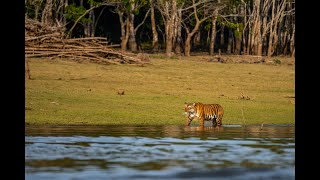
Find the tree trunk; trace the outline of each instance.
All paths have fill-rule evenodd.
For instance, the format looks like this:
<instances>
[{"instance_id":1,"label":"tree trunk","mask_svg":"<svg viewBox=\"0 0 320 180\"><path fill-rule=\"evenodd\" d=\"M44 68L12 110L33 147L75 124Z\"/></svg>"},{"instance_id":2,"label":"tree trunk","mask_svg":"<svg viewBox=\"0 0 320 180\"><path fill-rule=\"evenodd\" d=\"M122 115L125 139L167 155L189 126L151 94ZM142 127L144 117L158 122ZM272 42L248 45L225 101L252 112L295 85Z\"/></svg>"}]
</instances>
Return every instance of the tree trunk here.
<instances>
[{"instance_id":1,"label":"tree trunk","mask_svg":"<svg viewBox=\"0 0 320 180\"><path fill-rule=\"evenodd\" d=\"M291 58L294 58L295 56L295 48L294 46L291 54Z\"/></svg>"},{"instance_id":2,"label":"tree trunk","mask_svg":"<svg viewBox=\"0 0 320 180\"><path fill-rule=\"evenodd\" d=\"M84 37L89 37L89 26L88 28L89 24L90 23L84 23L83 27ZM83 4L83 0L80 0L80 6L85 6Z\"/></svg>"},{"instance_id":3,"label":"tree trunk","mask_svg":"<svg viewBox=\"0 0 320 180\"><path fill-rule=\"evenodd\" d=\"M124 16L123 11L122 13L119 9L117 12L117 13L119 17L120 24L121 30L121 38L120 36L121 42L121 51L125 51L127 50L127 46L129 37L129 17L126 17L125 22L124 20Z\"/></svg>"},{"instance_id":4,"label":"tree trunk","mask_svg":"<svg viewBox=\"0 0 320 180\"><path fill-rule=\"evenodd\" d=\"M31 79L30 70L28 61L26 58L25 63L25 78L30 79Z\"/></svg>"},{"instance_id":5,"label":"tree trunk","mask_svg":"<svg viewBox=\"0 0 320 180\"><path fill-rule=\"evenodd\" d=\"M187 37L185 41L185 45L184 43L185 47L184 50L185 56L190 56L191 42L191 40L195 33L197 33L197 32L199 28L200 24L198 21L191 33L187 33Z\"/></svg>"},{"instance_id":6,"label":"tree trunk","mask_svg":"<svg viewBox=\"0 0 320 180\"><path fill-rule=\"evenodd\" d=\"M232 47L231 52L234 54L239 54L240 49L240 45L238 49L237 48L237 43L241 43L241 39L239 40L240 35L239 28L238 26L237 29L232 29L233 38L232 39L232 44L231 49ZM235 14L239 14L242 12L238 12L237 8L234 6L232 9L232 13ZM234 23L238 24L239 23L238 18L234 16L232 19Z\"/></svg>"},{"instance_id":7,"label":"tree trunk","mask_svg":"<svg viewBox=\"0 0 320 180\"><path fill-rule=\"evenodd\" d=\"M185 56L190 56L191 42L191 35L188 35L185 41L184 47L185 45L184 50Z\"/></svg>"},{"instance_id":8,"label":"tree trunk","mask_svg":"<svg viewBox=\"0 0 320 180\"><path fill-rule=\"evenodd\" d=\"M271 26L270 33L269 46L270 44L270 39L272 40L271 45L268 50L268 56L270 56L277 50L278 46L277 47L278 39L278 34L280 34L282 22L283 17L286 3L286 1L278 1L272 0L272 15L271 22L273 26ZM277 4L275 6L275 3L279 3ZM279 24L279 29L278 27Z\"/></svg>"},{"instance_id":9,"label":"tree trunk","mask_svg":"<svg viewBox=\"0 0 320 180\"><path fill-rule=\"evenodd\" d=\"M262 43L260 27L261 26L260 19L260 0L256 0L254 1L253 18L253 22L252 35L251 39L253 54L256 55L261 54L260 50Z\"/></svg>"},{"instance_id":10,"label":"tree trunk","mask_svg":"<svg viewBox=\"0 0 320 180\"><path fill-rule=\"evenodd\" d=\"M246 34L247 17L246 18L247 14L247 6L246 4L242 5L244 6L243 8L243 12L242 14L244 15L243 26L244 27L242 33L242 41L243 49L243 53L240 54L243 54L247 55L247 41L246 36L247 32Z\"/></svg>"},{"instance_id":11,"label":"tree trunk","mask_svg":"<svg viewBox=\"0 0 320 180\"><path fill-rule=\"evenodd\" d=\"M200 45L201 39L201 35L200 31L197 31L194 36L193 41L193 42L195 46Z\"/></svg>"},{"instance_id":12,"label":"tree trunk","mask_svg":"<svg viewBox=\"0 0 320 180\"><path fill-rule=\"evenodd\" d=\"M295 55L295 48L294 44L295 38L295 25L293 25L293 30L290 41L290 51L291 57L294 57Z\"/></svg>"},{"instance_id":13,"label":"tree trunk","mask_svg":"<svg viewBox=\"0 0 320 180\"><path fill-rule=\"evenodd\" d=\"M171 57L173 54L172 52L174 44L173 45L174 35L175 31L174 33L175 28L174 27L176 22L177 14L177 1L175 0L165 1L167 0L158 0L157 2L157 6L156 6L159 10L162 16L165 28L165 33L164 31L165 36L162 37L165 39L165 53L167 57ZM159 27L159 31L163 34L163 33Z\"/></svg>"},{"instance_id":14,"label":"tree trunk","mask_svg":"<svg viewBox=\"0 0 320 180\"><path fill-rule=\"evenodd\" d=\"M201 24L211 16L205 16L200 19L199 20L198 14L198 10L195 1L193 0L192 2L192 6L191 6L193 9L193 15L196 21L194 26L191 32L190 31L188 26L186 25L184 26L186 31L187 37L185 41L184 47L185 46L184 50L185 56L190 56L191 43L190 45L190 43L193 36L197 33L199 33L199 29ZM194 38L196 39L199 38L200 41L200 34L198 34L198 36ZM199 40L196 40L196 41L197 42Z\"/></svg>"},{"instance_id":15,"label":"tree trunk","mask_svg":"<svg viewBox=\"0 0 320 180\"><path fill-rule=\"evenodd\" d=\"M181 32L181 10L180 8L177 12L176 23L177 32L176 37L175 49L175 53L178 55L181 55L181 45L182 41Z\"/></svg>"},{"instance_id":16,"label":"tree trunk","mask_svg":"<svg viewBox=\"0 0 320 180\"><path fill-rule=\"evenodd\" d=\"M235 47L234 54L240 54L241 48L241 41L242 37L240 34L239 37L236 37L235 42Z\"/></svg>"},{"instance_id":17,"label":"tree trunk","mask_svg":"<svg viewBox=\"0 0 320 180\"><path fill-rule=\"evenodd\" d=\"M257 49L257 54L255 55L259 56L262 56L263 44L262 39L260 39L258 40Z\"/></svg>"},{"instance_id":18,"label":"tree trunk","mask_svg":"<svg viewBox=\"0 0 320 180\"><path fill-rule=\"evenodd\" d=\"M49 25L49 26L52 25L53 21L52 20L52 9L53 5L52 4L52 0L46 0L45 7L42 13L42 17L41 20L42 24Z\"/></svg>"},{"instance_id":19,"label":"tree trunk","mask_svg":"<svg viewBox=\"0 0 320 180\"><path fill-rule=\"evenodd\" d=\"M246 19L248 18L245 15L245 19L244 20L247 24L247 28L248 28L244 37L245 40L244 41L246 44L246 46L244 46L244 49L246 49L244 52L244 54L249 55L251 50L251 43L252 45L251 41L252 27L252 22L251 18ZM248 7L245 3L245 11L246 15L250 15L252 15L251 8L250 9L251 4L249 1Z\"/></svg>"},{"instance_id":20,"label":"tree trunk","mask_svg":"<svg viewBox=\"0 0 320 180\"><path fill-rule=\"evenodd\" d=\"M167 13L166 31L166 56L171 57L172 55L173 43L174 25L175 20L177 13L177 4L176 0L172 0L172 10L171 14L169 13ZM169 5L170 5L169 2L165 2ZM169 12L168 10L167 12Z\"/></svg>"},{"instance_id":21,"label":"tree trunk","mask_svg":"<svg viewBox=\"0 0 320 180\"><path fill-rule=\"evenodd\" d=\"M160 50L158 48L158 34L156 28L155 20L154 5L153 1L155 0L149 0L150 4L151 11L151 15L150 19L151 17L152 33L153 37L152 44L152 51L156 51Z\"/></svg>"},{"instance_id":22,"label":"tree trunk","mask_svg":"<svg viewBox=\"0 0 320 180\"><path fill-rule=\"evenodd\" d=\"M288 47L288 37L290 38L290 34L289 37L288 34L289 34L286 30L283 34L283 39L282 40L283 44L283 48L282 53L283 55L287 55Z\"/></svg>"},{"instance_id":23,"label":"tree trunk","mask_svg":"<svg viewBox=\"0 0 320 180\"><path fill-rule=\"evenodd\" d=\"M93 21L89 23L89 27L88 27L90 31L90 33L89 31L90 37L94 37L95 35L95 25L94 27L95 21L95 14L93 9L91 12L90 10L89 17L89 18Z\"/></svg>"},{"instance_id":24,"label":"tree trunk","mask_svg":"<svg viewBox=\"0 0 320 180\"><path fill-rule=\"evenodd\" d=\"M85 37L94 37L94 26L95 20L94 9L90 11L89 14L89 19L92 21L90 22L85 23L84 28L84 33ZM94 7L92 6L94 5L90 4L90 8ZM83 3L83 0L79 1L82 3Z\"/></svg>"},{"instance_id":25,"label":"tree trunk","mask_svg":"<svg viewBox=\"0 0 320 180\"><path fill-rule=\"evenodd\" d=\"M125 29L124 32L124 36L122 36L121 43L121 49L122 51L126 51L127 50L127 46L129 38L129 30L130 26L128 18L125 22L125 27L124 25Z\"/></svg>"},{"instance_id":26,"label":"tree trunk","mask_svg":"<svg viewBox=\"0 0 320 180\"><path fill-rule=\"evenodd\" d=\"M269 37L268 48L267 56L270 57L272 56L273 52L273 43L274 33L273 28L274 20L275 16L274 18L275 8L275 0L272 0L272 10L271 14L270 29Z\"/></svg>"},{"instance_id":27,"label":"tree trunk","mask_svg":"<svg viewBox=\"0 0 320 180\"><path fill-rule=\"evenodd\" d=\"M247 50L245 54L249 55L250 53L251 55L252 49L252 37L251 39L252 35L252 23L250 20L247 33L247 44L246 48Z\"/></svg>"},{"instance_id":28,"label":"tree trunk","mask_svg":"<svg viewBox=\"0 0 320 180\"><path fill-rule=\"evenodd\" d=\"M63 14L63 21L62 21L64 26L68 25L67 24L67 20L65 16ZM68 4L68 0L63 0L65 1L64 4L64 12L63 12L64 14L66 7L67 9Z\"/></svg>"},{"instance_id":29,"label":"tree trunk","mask_svg":"<svg viewBox=\"0 0 320 180\"><path fill-rule=\"evenodd\" d=\"M231 48L232 48L233 40L233 32L231 28L229 28L228 40L227 49L227 53L230 54L232 53Z\"/></svg>"},{"instance_id":30,"label":"tree trunk","mask_svg":"<svg viewBox=\"0 0 320 180\"><path fill-rule=\"evenodd\" d=\"M223 24L221 27L220 37L220 41L221 49L225 50L224 49L224 31L225 27Z\"/></svg>"},{"instance_id":31,"label":"tree trunk","mask_svg":"<svg viewBox=\"0 0 320 180\"><path fill-rule=\"evenodd\" d=\"M166 32L167 30L166 35L166 55L167 57L171 57L172 56L173 40L173 24L169 24L169 23L165 26L167 26L166 29L167 29Z\"/></svg>"},{"instance_id":32,"label":"tree trunk","mask_svg":"<svg viewBox=\"0 0 320 180\"><path fill-rule=\"evenodd\" d=\"M176 15L173 23L174 24L172 28L173 28L173 29L172 33L173 31L172 40L172 45L173 47L172 46L174 53L177 46L177 42L178 30L178 22L177 18L178 18L177 16L179 15Z\"/></svg>"},{"instance_id":33,"label":"tree trunk","mask_svg":"<svg viewBox=\"0 0 320 180\"><path fill-rule=\"evenodd\" d=\"M216 24L217 18L216 14L217 16L217 11L215 11L215 14L212 18L211 32L210 45L209 51L209 55L214 55L214 46L216 34Z\"/></svg>"},{"instance_id":34,"label":"tree trunk","mask_svg":"<svg viewBox=\"0 0 320 180\"><path fill-rule=\"evenodd\" d=\"M35 11L35 15L34 20L38 20L40 7L41 7L41 1L40 0L36 0L34 1Z\"/></svg>"}]
</instances>

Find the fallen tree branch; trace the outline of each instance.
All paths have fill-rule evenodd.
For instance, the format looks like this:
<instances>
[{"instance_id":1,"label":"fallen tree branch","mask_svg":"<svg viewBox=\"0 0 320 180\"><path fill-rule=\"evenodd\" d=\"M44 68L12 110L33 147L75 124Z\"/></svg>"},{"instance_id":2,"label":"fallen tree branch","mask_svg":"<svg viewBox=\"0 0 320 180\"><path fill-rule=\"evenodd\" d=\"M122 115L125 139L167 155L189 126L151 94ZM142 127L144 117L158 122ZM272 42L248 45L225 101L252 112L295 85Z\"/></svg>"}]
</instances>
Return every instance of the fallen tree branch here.
<instances>
[{"instance_id":1,"label":"fallen tree branch","mask_svg":"<svg viewBox=\"0 0 320 180\"><path fill-rule=\"evenodd\" d=\"M110 47L119 47L119 44L112 45L108 45L108 40L104 37L67 38L65 38L63 28L61 27L52 27L44 26L40 23L34 20L26 19L25 30L25 58L34 58L47 57L51 59L54 58L61 58L66 57L73 60L78 59L75 61L79 62L83 60L89 60L90 62L104 64L144 64L148 62L136 57L132 57L132 55L127 55L121 52L115 50Z\"/></svg>"}]
</instances>

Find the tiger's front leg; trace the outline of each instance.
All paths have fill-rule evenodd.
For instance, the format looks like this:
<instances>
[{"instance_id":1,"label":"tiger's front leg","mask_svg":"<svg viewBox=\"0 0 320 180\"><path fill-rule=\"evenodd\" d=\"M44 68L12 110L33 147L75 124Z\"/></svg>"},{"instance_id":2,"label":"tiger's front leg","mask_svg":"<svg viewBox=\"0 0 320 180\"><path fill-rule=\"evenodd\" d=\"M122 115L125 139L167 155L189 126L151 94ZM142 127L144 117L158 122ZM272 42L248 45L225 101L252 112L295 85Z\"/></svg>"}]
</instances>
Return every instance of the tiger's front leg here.
<instances>
[{"instance_id":1,"label":"tiger's front leg","mask_svg":"<svg viewBox=\"0 0 320 180\"><path fill-rule=\"evenodd\" d=\"M190 126L191 123L193 119L191 119L188 117L187 116L186 125L186 126Z\"/></svg>"},{"instance_id":2,"label":"tiger's front leg","mask_svg":"<svg viewBox=\"0 0 320 180\"><path fill-rule=\"evenodd\" d=\"M186 126L190 126L191 123L194 118L194 114L193 114L189 112L187 118L186 122Z\"/></svg>"}]
</instances>

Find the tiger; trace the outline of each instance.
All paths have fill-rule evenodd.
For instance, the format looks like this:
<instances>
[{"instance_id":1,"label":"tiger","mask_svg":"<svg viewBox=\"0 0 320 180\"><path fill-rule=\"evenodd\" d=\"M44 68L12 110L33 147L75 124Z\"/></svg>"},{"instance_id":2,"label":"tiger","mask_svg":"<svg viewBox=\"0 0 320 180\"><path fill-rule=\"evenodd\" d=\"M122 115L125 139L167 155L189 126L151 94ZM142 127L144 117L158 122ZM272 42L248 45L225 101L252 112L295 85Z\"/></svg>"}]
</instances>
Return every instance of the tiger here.
<instances>
[{"instance_id":1,"label":"tiger","mask_svg":"<svg viewBox=\"0 0 320 180\"><path fill-rule=\"evenodd\" d=\"M213 127L221 127L222 125L222 118L224 114L224 110L221 105L217 104L205 104L201 103L197 102L199 103L185 103L185 107L184 109L187 116L187 120L186 125L189 126L194 118L197 117L200 121L200 126L204 127L204 121L211 121Z\"/></svg>"}]
</instances>

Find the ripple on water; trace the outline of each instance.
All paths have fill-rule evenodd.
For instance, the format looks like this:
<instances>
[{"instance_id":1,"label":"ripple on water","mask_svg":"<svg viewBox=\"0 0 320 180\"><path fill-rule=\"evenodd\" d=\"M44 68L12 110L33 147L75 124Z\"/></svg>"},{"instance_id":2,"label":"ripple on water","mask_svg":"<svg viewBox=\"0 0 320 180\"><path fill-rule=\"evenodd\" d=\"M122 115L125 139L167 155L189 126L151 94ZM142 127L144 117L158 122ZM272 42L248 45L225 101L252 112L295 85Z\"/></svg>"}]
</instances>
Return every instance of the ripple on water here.
<instances>
[{"instance_id":1,"label":"ripple on water","mask_svg":"<svg viewBox=\"0 0 320 180\"><path fill-rule=\"evenodd\" d=\"M197 178L234 179L269 179L275 177L282 179L294 179L295 157L295 140L292 131L288 131L290 135L286 136L282 133L280 137L275 136L269 137L238 137L243 134L240 130L237 137L237 133L232 133L233 137L224 135L207 137L199 136L147 136L134 136L130 135L114 136L102 133L94 136L90 136L78 134L66 136L66 134L59 136L59 134L44 135L26 134L25 139L26 179L104 179L107 177L113 179L139 179L143 178L148 179L155 178L166 179ZM183 128L179 127L180 131L186 132ZM234 132L239 130L229 129ZM220 133L228 133L228 130Z\"/></svg>"}]
</instances>

